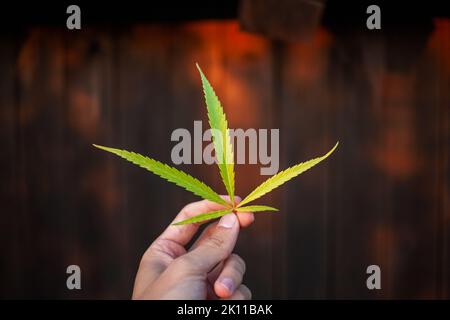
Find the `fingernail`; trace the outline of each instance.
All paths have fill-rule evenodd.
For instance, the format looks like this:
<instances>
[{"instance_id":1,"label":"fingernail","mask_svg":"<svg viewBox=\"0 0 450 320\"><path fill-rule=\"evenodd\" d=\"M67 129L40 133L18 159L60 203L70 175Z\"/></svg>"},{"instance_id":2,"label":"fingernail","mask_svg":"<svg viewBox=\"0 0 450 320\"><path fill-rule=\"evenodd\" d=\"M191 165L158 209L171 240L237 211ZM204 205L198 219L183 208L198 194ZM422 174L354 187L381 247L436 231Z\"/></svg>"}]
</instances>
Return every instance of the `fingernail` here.
<instances>
[{"instance_id":1,"label":"fingernail","mask_svg":"<svg viewBox=\"0 0 450 320\"><path fill-rule=\"evenodd\" d=\"M235 292L234 291L234 284L232 280L233 279L228 278L224 278L219 280L220 284L227 288L227 290L231 293Z\"/></svg>"},{"instance_id":2,"label":"fingernail","mask_svg":"<svg viewBox=\"0 0 450 320\"><path fill-rule=\"evenodd\" d=\"M234 213L230 213L223 216L222 217L220 220L218 224L218 226L229 229L230 228L232 228L236 222L236 218L237 219Z\"/></svg>"}]
</instances>

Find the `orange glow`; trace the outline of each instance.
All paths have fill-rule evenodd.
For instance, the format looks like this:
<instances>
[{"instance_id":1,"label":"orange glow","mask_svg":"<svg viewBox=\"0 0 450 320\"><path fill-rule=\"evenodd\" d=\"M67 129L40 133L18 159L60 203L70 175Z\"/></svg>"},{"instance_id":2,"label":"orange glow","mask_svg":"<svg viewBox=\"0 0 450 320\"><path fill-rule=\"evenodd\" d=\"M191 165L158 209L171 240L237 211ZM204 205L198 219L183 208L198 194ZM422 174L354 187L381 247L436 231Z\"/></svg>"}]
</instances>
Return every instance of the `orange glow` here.
<instances>
[{"instance_id":1,"label":"orange glow","mask_svg":"<svg viewBox=\"0 0 450 320\"><path fill-rule=\"evenodd\" d=\"M27 87L31 84L34 75L36 71L37 61L36 57L38 54L37 50L40 37L40 30L32 30L20 50L17 63L19 78L22 84Z\"/></svg>"},{"instance_id":2,"label":"orange glow","mask_svg":"<svg viewBox=\"0 0 450 320\"><path fill-rule=\"evenodd\" d=\"M100 112L100 105L98 99L92 94L88 94L85 90L77 89L72 95L70 101L68 118L70 126L84 138L91 142L96 136L101 115Z\"/></svg>"},{"instance_id":3,"label":"orange glow","mask_svg":"<svg viewBox=\"0 0 450 320\"><path fill-rule=\"evenodd\" d=\"M249 127L261 125L261 117L271 100L271 94L270 43L264 38L240 31L237 21L222 22L208 21L189 23L184 26L185 32L196 41L196 45L192 47L185 62L189 66L191 81L200 85L199 76L193 62L198 62L214 87L229 117L230 127ZM266 87L266 90L261 90L261 87Z\"/></svg>"},{"instance_id":4,"label":"orange glow","mask_svg":"<svg viewBox=\"0 0 450 320\"><path fill-rule=\"evenodd\" d=\"M287 68L287 72L292 74L292 76L298 79L303 83L307 85L314 85L326 72L328 61L328 51L333 42L333 36L325 28L318 28L310 41L306 42L295 43L289 46L288 52L289 68Z\"/></svg>"},{"instance_id":5,"label":"orange glow","mask_svg":"<svg viewBox=\"0 0 450 320\"><path fill-rule=\"evenodd\" d=\"M384 75L383 84L383 89L382 93L383 107L376 110L377 121L380 123L379 140L373 151L373 158L376 165L387 174L396 178L405 178L410 177L417 172L420 164L417 156L413 106L414 100L413 89L414 91L415 77L413 74L406 74L388 73Z\"/></svg>"},{"instance_id":6,"label":"orange glow","mask_svg":"<svg viewBox=\"0 0 450 320\"><path fill-rule=\"evenodd\" d=\"M442 66L446 72L450 77L450 19L438 18L434 20L435 28L429 40L428 45L428 49L438 62L438 65Z\"/></svg>"}]
</instances>

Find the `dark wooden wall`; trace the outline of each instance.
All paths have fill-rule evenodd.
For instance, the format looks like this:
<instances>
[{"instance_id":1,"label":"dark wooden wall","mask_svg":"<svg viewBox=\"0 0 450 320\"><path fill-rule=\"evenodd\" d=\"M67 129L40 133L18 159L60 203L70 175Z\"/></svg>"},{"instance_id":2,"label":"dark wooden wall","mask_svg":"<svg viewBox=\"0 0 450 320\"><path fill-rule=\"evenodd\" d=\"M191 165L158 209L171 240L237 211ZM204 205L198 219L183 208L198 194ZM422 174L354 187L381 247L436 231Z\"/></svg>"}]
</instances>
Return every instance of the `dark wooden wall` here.
<instances>
[{"instance_id":1,"label":"dark wooden wall","mask_svg":"<svg viewBox=\"0 0 450 320\"><path fill-rule=\"evenodd\" d=\"M260 214L252 227L241 232L236 251L248 262L246 281L257 298L449 298L450 237L449 182L450 20L436 19L433 30L423 36L415 30L406 30L392 38L361 31L332 32L320 27L307 43L278 43L239 31L236 21L220 21L138 25L116 28L87 28L78 33L55 28L33 27L19 34L0 36L0 165L1 169L0 298L129 298L137 266L143 251L186 203L196 200L194 196L114 157L93 149L92 143L127 148L169 162L172 143L169 136L175 128L193 128L193 121L206 118L195 61L201 65L222 101L232 128L280 128L281 168L324 153L339 139L340 147L330 159L266 197L266 203L282 208L279 214ZM237 193L244 196L264 178L255 164L237 167ZM190 165L183 168L224 193L216 168L205 165ZM77 263L82 269L82 291L74 292L66 290L66 266ZM366 290L366 266L379 264L382 271L382 291Z\"/></svg>"}]
</instances>

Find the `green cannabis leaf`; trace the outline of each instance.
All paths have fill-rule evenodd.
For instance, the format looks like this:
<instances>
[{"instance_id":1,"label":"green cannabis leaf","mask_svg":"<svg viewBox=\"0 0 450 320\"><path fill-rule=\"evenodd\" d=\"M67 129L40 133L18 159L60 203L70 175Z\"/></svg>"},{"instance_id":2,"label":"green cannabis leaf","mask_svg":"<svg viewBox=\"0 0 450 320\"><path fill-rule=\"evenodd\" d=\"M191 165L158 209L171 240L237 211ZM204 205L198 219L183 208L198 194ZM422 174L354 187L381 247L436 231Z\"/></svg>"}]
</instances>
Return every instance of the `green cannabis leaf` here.
<instances>
[{"instance_id":1,"label":"green cannabis leaf","mask_svg":"<svg viewBox=\"0 0 450 320\"><path fill-rule=\"evenodd\" d=\"M260 205L255 205L251 206L246 206L240 207L242 206L237 206L235 209L235 211L240 212L252 212L271 211L279 211L277 210L279 209L268 206Z\"/></svg>"},{"instance_id":2,"label":"green cannabis leaf","mask_svg":"<svg viewBox=\"0 0 450 320\"><path fill-rule=\"evenodd\" d=\"M260 205L253 205L255 206L250 206L231 208L211 212L203 214L201 214L191 218L172 224L175 225L181 225L185 224L201 222L209 220L218 218L226 214L230 213L234 211L239 212L250 212L273 211L278 211L278 209L272 207Z\"/></svg>"},{"instance_id":3,"label":"green cannabis leaf","mask_svg":"<svg viewBox=\"0 0 450 320\"><path fill-rule=\"evenodd\" d=\"M232 203L234 203L234 165L232 148L229 133L227 120L225 114L218 98L209 82L204 75L198 64L196 64L201 76L206 104L209 122L211 128L214 146L219 169L223 182L230 197Z\"/></svg>"},{"instance_id":4,"label":"green cannabis leaf","mask_svg":"<svg viewBox=\"0 0 450 320\"><path fill-rule=\"evenodd\" d=\"M134 152L97 145L93 146L117 155L132 163L137 165L203 198L214 202L223 205L224 209L203 214L175 223L173 225L180 225L192 223L196 223L218 218L226 214L233 212L247 212L278 211L278 209L272 207L261 205L257 205L243 206L250 202L257 199L302 173L314 166L328 157L337 147L338 142L327 154L296 165L282 171L268 179L256 188L236 206L234 199L235 185L234 160L232 148L226 116L218 98L209 82L197 64L203 87L208 116L209 123L212 130L213 142L217 160L220 175L230 198L230 203L222 198L208 186L199 180L184 172L153 159Z\"/></svg>"},{"instance_id":5,"label":"green cannabis leaf","mask_svg":"<svg viewBox=\"0 0 450 320\"><path fill-rule=\"evenodd\" d=\"M314 166L329 156L337 147L339 143L336 143L334 147L325 155L302 163L296 165L278 173L268 179L255 189L245 198L239 203L238 207L248 203L260 197L281 185Z\"/></svg>"},{"instance_id":6,"label":"green cannabis leaf","mask_svg":"<svg viewBox=\"0 0 450 320\"><path fill-rule=\"evenodd\" d=\"M203 198L229 207L229 204L208 186L202 182L188 174L182 171L162 163L158 161L144 156L140 154L123 150L101 146L93 144L95 147L115 154L169 181L174 183Z\"/></svg>"},{"instance_id":7,"label":"green cannabis leaf","mask_svg":"<svg viewBox=\"0 0 450 320\"><path fill-rule=\"evenodd\" d=\"M227 208L229 209L220 210L207 213L198 215L193 217L173 224L174 225L180 225L193 223L202 222L204 221L218 218L226 214L233 212L233 208Z\"/></svg>"}]
</instances>

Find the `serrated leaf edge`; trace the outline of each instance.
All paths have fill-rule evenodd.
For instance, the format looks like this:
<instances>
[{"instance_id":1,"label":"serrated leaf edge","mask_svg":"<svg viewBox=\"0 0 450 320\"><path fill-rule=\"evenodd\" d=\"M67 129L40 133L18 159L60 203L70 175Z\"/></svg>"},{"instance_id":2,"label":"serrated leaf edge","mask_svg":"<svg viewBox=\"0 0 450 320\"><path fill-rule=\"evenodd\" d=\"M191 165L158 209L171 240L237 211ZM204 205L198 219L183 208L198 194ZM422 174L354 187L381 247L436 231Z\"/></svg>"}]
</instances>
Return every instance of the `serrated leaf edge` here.
<instances>
[{"instance_id":1,"label":"serrated leaf edge","mask_svg":"<svg viewBox=\"0 0 450 320\"><path fill-rule=\"evenodd\" d=\"M271 211L279 211L279 209L273 207L262 205L254 205L250 206L246 206L240 207L235 208L235 211L240 212L252 212Z\"/></svg>"},{"instance_id":2,"label":"serrated leaf edge","mask_svg":"<svg viewBox=\"0 0 450 320\"><path fill-rule=\"evenodd\" d=\"M233 208L229 208L227 209L219 210L206 213L195 216L184 220L179 222L174 223L171 225L183 225L193 223L201 222L218 218L226 214L233 212Z\"/></svg>"},{"instance_id":3,"label":"serrated leaf edge","mask_svg":"<svg viewBox=\"0 0 450 320\"><path fill-rule=\"evenodd\" d=\"M234 165L234 158L232 146L230 140L227 118L220 101L214 89L202 71L197 62L196 66L200 74L205 101L207 108L208 119L211 129L217 130L221 133L222 139L218 142L214 134L212 136L214 147L216 152L217 162L219 172L228 194L230 197L232 203L234 203L235 180ZM217 103L217 110L216 110L220 128L215 128L213 121L213 107L208 104L208 99L207 88L211 91L212 97ZM222 146L218 145L220 141Z\"/></svg>"},{"instance_id":4,"label":"serrated leaf edge","mask_svg":"<svg viewBox=\"0 0 450 320\"><path fill-rule=\"evenodd\" d=\"M93 146L100 149L114 154L130 162L155 174L166 180L175 184L194 194L203 198L225 206L232 206L227 201L222 198L211 188L201 181L185 172L175 168L156 160L135 152L93 144ZM163 174L156 172L155 168L151 170L150 166L160 167L157 169L165 171ZM200 192L195 190L200 188ZM143 163L147 161L147 164Z\"/></svg>"},{"instance_id":5,"label":"serrated leaf edge","mask_svg":"<svg viewBox=\"0 0 450 320\"><path fill-rule=\"evenodd\" d=\"M324 155L298 164L288 168L269 178L257 187L239 203L237 207L241 207L246 204L257 199L290 180L302 173L308 170L314 166L327 158L338 146L339 142L337 142L333 148L329 152ZM284 176L293 174L292 176L286 179L283 179Z\"/></svg>"}]
</instances>

